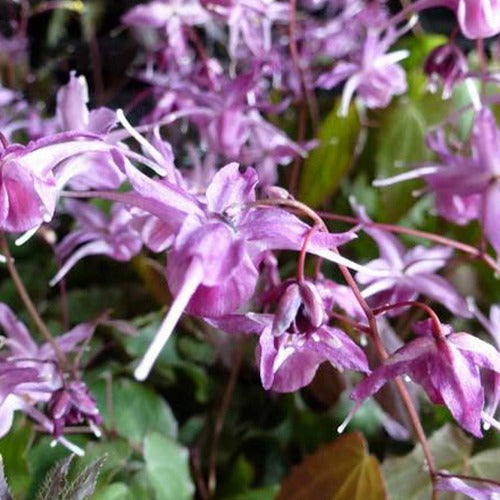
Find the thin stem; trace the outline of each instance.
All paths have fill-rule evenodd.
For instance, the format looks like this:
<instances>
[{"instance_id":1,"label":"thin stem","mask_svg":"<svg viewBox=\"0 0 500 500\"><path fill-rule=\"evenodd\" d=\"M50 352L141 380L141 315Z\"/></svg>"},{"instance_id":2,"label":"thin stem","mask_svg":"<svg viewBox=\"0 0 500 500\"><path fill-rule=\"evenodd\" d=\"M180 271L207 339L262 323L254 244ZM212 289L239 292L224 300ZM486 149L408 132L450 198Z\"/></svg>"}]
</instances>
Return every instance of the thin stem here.
<instances>
[{"instance_id":1,"label":"thin stem","mask_svg":"<svg viewBox=\"0 0 500 500\"><path fill-rule=\"evenodd\" d=\"M311 237L318 228L314 225L307 233L304 239L299 255L297 266L297 281L300 283L304 281L304 273L305 261L307 250L307 246Z\"/></svg>"},{"instance_id":2,"label":"thin stem","mask_svg":"<svg viewBox=\"0 0 500 500\"><path fill-rule=\"evenodd\" d=\"M332 311L328 313L330 317L351 327L366 334L370 334L371 330L368 326L352 320L349 318L337 312Z\"/></svg>"},{"instance_id":3,"label":"thin stem","mask_svg":"<svg viewBox=\"0 0 500 500\"><path fill-rule=\"evenodd\" d=\"M405 302L400 302L386 305L373 309L373 314L376 315L380 314L384 312L398 308L410 306L411 307L418 307L429 315L432 323L432 330L435 335L442 338L444 337L442 330L441 324L438 317L431 307L424 303L416 301L403 301Z\"/></svg>"},{"instance_id":4,"label":"thin stem","mask_svg":"<svg viewBox=\"0 0 500 500\"><path fill-rule=\"evenodd\" d=\"M236 355L231 370L228 383L226 387L220 407L215 420L213 436L209 456L209 468L207 484L210 498L214 498L216 489L217 471L217 459L218 447L222 430L224 425L225 418L232 398L243 359L246 343L245 338L241 338L236 348Z\"/></svg>"},{"instance_id":5,"label":"thin stem","mask_svg":"<svg viewBox=\"0 0 500 500\"><path fill-rule=\"evenodd\" d=\"M289 183L289 192L294 196L296 195L299 183L301 166L303 161L299 154L297 155L294 160L292 167ZM299 144L303 141L305 137L306 123L306 109L302 102L302 105L300 106L299 115L298 130L297 137L297 141Z\"/></svg>"},{"instance_id":6,"label":"thin stem","mask_svg":"<svg viewBox=\"0 0 500 500\"><path fill-rule=\"evenodd\" d=\"M14 263L4 231L0 231L0 247L6 259L7 268L18 293L28 312L42 335L48 344L50 344L61 366L69 366L68 359L55 340L39 314L28 293Z\"/></svg>"},{"instance_id":7,"label":"thin stem","mask_svg":"<svg viewBox=\"0 0 500 500\"><path fill-rule=\"evenodd\" d=\"M434 459L417 412L406 387L403 381L399 377L395 379L396 387L399 393L403 403L406 408L417 438L421 445L427 464L433 487L433 500L435 496L435 487L436 471ZM378 357L381 362L385 361L388 355L381 341L375 315L363 297L356 283L349 270L344 266L339 265L340 270L364 312L368 320L370 333Z\"/></svg>"},{"instance_id":8,"label":"thin stem","mask_svg":"<svg viewBox=\"0 0 500 500\"><path fill-rule=\"evenodd\" d=\"M317 215L327 220L334 220L343 222L386 230L390 232L404 234L432 241L458 250L482 261L490 267L496 273L500 274L500 267L491 256L483 252L479 249L473 246L442 236L432 233L410 228L385 223L369 222L362 221L355 217L335 214L327 212L318 212Z\"/></svg>"}]
</instances>

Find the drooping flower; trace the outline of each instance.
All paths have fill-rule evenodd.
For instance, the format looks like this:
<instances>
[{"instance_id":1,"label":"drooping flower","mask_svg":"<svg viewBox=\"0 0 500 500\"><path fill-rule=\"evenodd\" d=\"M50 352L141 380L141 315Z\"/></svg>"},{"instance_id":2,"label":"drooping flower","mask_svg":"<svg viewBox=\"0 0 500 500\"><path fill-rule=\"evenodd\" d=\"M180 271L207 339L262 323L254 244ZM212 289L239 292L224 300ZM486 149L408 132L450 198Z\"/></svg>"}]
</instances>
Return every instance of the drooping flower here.
<instances>
[{"instance_id":1,"label":"drooping flower","mask_svg":"<svg viewBox=\"0 0 500 500\"><path fill-rule=\"evenodd\" d=\"M347 116L349 106L355 92L368 108L386 107L394 95L401 95L407 90L406 75L402 67L397 63L408 56L408 52L403 50L387 53L389 48L401 33L390 30L383 36L375 30L368 30L364 44L359 54L350 61L339 61L331 71L321 75L315 84L319 87L329 89L345 81L340 108L340 115Z\"/></svg>"},{"instance_id":2,"label":"drooping flower","mask_svg":"<svg viewBox=\"0 0 500 500\"><path fill-rule=\"evenodd\" d=\"M298 283L291 281L277 288L281 292L275 314L266 314L248 313L244 315L235 314L207 320L210 324L229 333L259 334L259 341L256 352L263 388L279 392L293 392L309 384L312 380L319 366L324 362L329 362L339 370L347 369L370 373L364 352L342 331L328 324L328 317L321 297L313 282L305 281Z\"/></svg>"},{"instance_id":3,"label":"drooping flower","mask_svg":"<svg viewBox=\"0 0 500 500\"><path fill-rule=\"evenodd\" d=\"M456 476L452 474L440 471L437 476L435 485L436 491L443 491L460 493L476 500L493 500L499 496L500 496L500 484L494 481L490 481L486 479L470 477Z\"/></svg>"},{"instance_id":4,"label":"drooping flower","mask_svg":"<svg viewBox=\"0 0 500 500\"><path fill-rule=\"evenodd\" d=\"M62 439L67 445L72 446L61 435L62 428L54 426L54 422L37 409L36 405L40 403L47 403L54 400L61 389L69 384L76 384L82 387L83 382L66 380L61 369L58 365L57 355L53 347L49 342L39 346L32 338L25 324L18 319L9 307L4 304L0 303L0 326L5 336L4 349L0 356L0 372L2 365L5 369L6 385L11 379L11 375L20 382L14 387L5 386L6 390L4 398L0 403L0 437L8 432L12 424L15 411L22 411L42 425L49 432L57 434L56 437ZM84 323L55 338L54 341L61 352L67 354L73 352L92 335L95 328L95 323ZM91 412L95 417L98 413L96 410ZM93 421L98 424L97 416Z\"/></svg>"},{"instance_id":5,"label":"drooping flower","mask_svg":"<svg viewBox=\"0 0 500 500\"><path fill-rule=\"evenodd\" d=\"M440 46L432 50L424 62L424 71L429 78L429 86L431 91L435 91L439 83L443 83L443 91L442 95L445 100L451 97L454 87L464 79L468 70L468 64L465 56L458 46L451 42Z\"/></svg>"},{"instance_id":6,"label":"drooping flower","mask_svg":"<svg viewBox=\"0 0 500 500\"><path fill-rule=\"evenodd\" d=\"M393 22L402 21L410 13L414 13L428 8L439 7L445 7L453 10L456 16L462 32L467 38L474 39L488 38L500 33L500 0L417 0L406 8L391 20Z\"/></svg>"},{"instance_id":7,"label":"drooping flower","mask_svg":"<svg viewBox=\"0 0 500 500\"><path fill-rule=\"evenodd\" d=\"M381 277L368 276L361 271L356 277L357 281L367 287L362 290L363 297L374 302L375 306L416 300L418 296L422 294L442 304L451 311L466 317L471 316L466 302L446 279L435 273L444 266L453 253L451 248L440 246L428 248L417 246L407 251L397 237L385 231L375 228L366 226L362 229L375 240L379 249L380 257L368 263L367 268L385 271L385 275ZM363 207L358 206L356 209L362 222L370 222Z\"/></svg>"},{"instance_id":8,"label":"drooping flower","mask_svg":"<svg viewBox=\"0 0 500 500\"><path fill-rule=\"evenodd\" d=\"M53 423L53 435L57 438L63 435L65 427L68 425L72 426L81 424L88 423L95 429L102 424L102 420L94 398L85 384L79 380L74 380L67 383L60 389L54 392L47 405L47 414Z\"/></svg>"},{"instance_id":9,"label":"drooping flower","mask_svg":"<svg viewBox=\"0 0 500 500\"><path fill-rule=\"evenodd\" d=\"M395 352L355 388L351 396L358 404L375 393L388 381L403 374L407 375L415 382L421 385L433 403L446 405L455 419L462 427L478 437L482 436L481 421L484 417L484 390L482 385L480 368L500 374L500 353L491 345L467 333L454 333L449 325L441 325L441 331L436 333L436 325L426 321L419 324L416 332L419 336ZM488 416L487 420L490 424L494 420Z\"/></svg>"},{"instance_id":10,"label":"drooping flower","mask_svg":"<svg viewBox=\"0 0 500 500\"><path fill-rule=\"evenodd\" d=\"M438 152L442 162L425 166L388 179L375 181L374 185L382 186L417 177L423 177L436 199L436 204L440 214L447 219L460 223L464 223L475 218L480 220L485 235L495 250L500 256L500 233L496 225L500 215L500 134L493 112L477 103L481 107L477 110L470 140L470 153L466 155L452 154L446 146L443 133L439 131L433 136L429 136L429 145Z\"/></svg>"},{"instance_id":11,"label":"drooping flower","mask_svg":"<svg viewBox=\"0 0 500 500\"><path fill-rule=\"evenodd\" d=\"M30 230L50 220L53 216L58 195L58 190L54 170L57 165L73 156L94 151L104 151L109 150L109 146L95 136L86 134L68 133L62 133L28 143L28 145L14 144L8 146L0 151L0 229L9 232L21 232Z\"/></svg>"},{"instance_id":12,"label":"drooping flower","mask_svg":"<svg viewBox=\"0 0 500 500\"><path fill-rule=\"evenodd\" d=\"M119 204L113 204L110 215L106 214L94 206L74 200L66 200L65 206L79 226L76 230L68 234L56 247L56 254L61 259L66 260L51 282L51 286L63 278L78 261L90 255L104 255L119 261L127 261L139 253L142 247L141 235L134 228L132 224L133 217L128 210Z\"/></svg>"},{"instance_id":13,"label":"drooping flower","mask_svg":"<svg viewBox=\"0 0 500 500\"><path fill-rule=\"evenodd\" d=\"M149 212L160 219L171 228L174 238L167 262L167 281L175 299L169 312L145 358L136 371L137 378L145 378L158 354L169 336L183 311L205 317L217 317L234 312L251 297L258 279L258 266L269 250L300 250L306 236L312 228L285 210L274 206L256 206L256 187L258 180L255 170L251 168L241 169L234 163L226 166L217 172L207 189L203 201L164 180L159 182L149 178L134 169L128 169L128 175L137 194L130 194L129 199L138 204L149 204ZM342 257L331 249L354 238L354 233L336 234L314 231L309 240L306 251L359 270L363 267Z\"/></svg>"},{"instance_id":14,"label":"drooping flower","mask_svg":"<svg viewBox=\"0 0 500 500\"><path fill-rule=\"evenodd\" d=\"M83 76L76 77L76 73L72 70L68 83L59 89L57 96L57 105L56 114L61 131L88 132L97 135L106 141L109 131L115 126L117 119L116 114L113 110L103 107L89 111L87 104L89 100L87 82ZM58 167L55 173L58 185L62 186L67 184L74 189L116 189L124 182L125 176L116 165L107 151L101 152L90 152L66 160Z\"/></svg>"}]
</instances>

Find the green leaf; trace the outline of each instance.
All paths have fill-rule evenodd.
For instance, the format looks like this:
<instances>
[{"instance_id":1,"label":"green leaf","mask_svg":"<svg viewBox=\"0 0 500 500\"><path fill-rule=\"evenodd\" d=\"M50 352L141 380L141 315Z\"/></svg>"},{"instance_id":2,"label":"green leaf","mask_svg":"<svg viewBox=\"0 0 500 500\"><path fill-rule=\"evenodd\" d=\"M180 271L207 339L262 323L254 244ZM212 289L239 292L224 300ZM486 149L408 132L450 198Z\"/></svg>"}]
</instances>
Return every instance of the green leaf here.
<instances>
[{"instance_id":1,"label":"green leaf","mask_svg":"<svg viewBox=\"0 0 500 500\"><path fill-rule=\"evenodd\" d=\"M338 103L327 116L320 127L318 135L319 146L311 152L303 164L299 192L299 199L312 207L318 207L336 192L342 179L346 174L352 163L360 134L361 127L355 105L351 106L346 117L338 116L339 104Z\"/></svg>"},{"instance_id":2,"label":"green leaf","mask_svg":"<svg viewBox=\"0 0 500 500\"><path fill-rule=\"evenodd\" d=\"M28 487L30 482L30 478L27 459L27 451L33 435L33 429L31 424L24 418L18 418L15 419L12 429L0 440L0 454L2 457L6 476L11 489L14 496L19 497L23 495Z\"/></svg>"},{"instance_id":3,"label":"green leaf","mask_svg":"<svg viewBox=\"0 0 500 500\"><path fill-rule=\"evenodd\" d=\"M360 433L353 433L341 437L331 443L324 445L314 453L306 457L300 465L294 468L290 474L283 482L277 500L318 499L341 500L364 500L368 498L372 500L385 499L385 489L377 459L368 453L366 442Z\"/></svg>"},{"instance_id":4,"label":"green leaf","mask_svg":"<svg viewBox=\"0 0 500 500\"><path fill-rule=\"evenodd\" d=\"M417 162L421 162L430 158L430 153L425 146L425 136L427 124L421 111L420 107L408 101L402 102L388 110L378 132L378 146L375 158L378 178L387 178L408 170ZM383 208L378 215L385 221L394 222L400 219L414 204L416 200L412 194L415 189L422 186L422 182L418 180L400 182L392 186L380 188Z\"/></svg>"},{"instance_id":5,"label":"green leaf","mask_svg":"<svg viewBox=\"0 0 500 500\"><path fill-rule=\"evenodd\" d=\"M91 498L93 500L133 500L133 497L127 485L123 483L114 483L96 492Z\"/></svg>"},{"instance_id":6,"label":"green leaf","mask_svg":"<svg viewBox=\"0 0 500 500\"><path fill-rule=\"evenodd\" d=\"M13 498L10 490L8 484L7 480L5 476L2 457L0 455L0 498L3 500L13 500Z\"/></svg>"},{"instance_id":7,"label":"green leaf","mask_svg":"<svg viewBox=\"0 0 500 500\"><path fill-rule=\"evenodd\" d=\"M103 464L98 480L98 488L110 483L115 475L126 467L132 453L132 449L127 440L118 438L111 441L89 442L85 450L85 456L81 458L77 461L78 470L80 471L100 457L106 456L106 460Z\"/></svg>"},{"instance_id":8,"label":"green leaf","mask_svg":"<svg viewBox=\"0 0 500 500\"><path fill-rule=\"evenodd\" d=\"M468 474L472 476L499 481L500 481L500 448L497 448L484 451L473 456L469 463L470 472Z\"/></svg>"},{"instance_id":9,"label":"green leaf","mask_svg":"<svg viewBox=\"0 0 500 500\"><path fill-rule=\"evenodd\" d=\"M174 438L177 436L177 423L171 409L162 397L146 385L137 383L124 378L113 381L112 386L112 408L107 408L105 381L100 381L95 384L90 384L90 389L96 399L103 418L105 427L109 429L113 429L121 436L128 440L132 445L139 446L148 432L159 431L164 435Z\"/></svg>"},{"instance_id":10,"label":"green leaf","mask_svg":"<svg viewBox=\"0 0 500 500\"><path fill-rule=\"evenodd\" d=\"M407 500L428 500L432 494L431 482L430 477L424 466L425 461L421 446L417 445L412 452L403 457L385 459L382 469L386 481L389 494L397 498L403 498ZM466 437L464 433L455 426L447 424L432 435L428 442L430 450L434 457L436 468L444 470L450 473L463 473L472 451L472 440Z\"/></svg>"},{"instance_id":11,"label":"green leaf","mask_svg":"<svg viewBox=\"0 0 500 500\"><path fill-rule=\"evenodd\" d=\"M189 467L189 458L188 451L177 443L170 439L158 433L152 433L147 435L144 443L144 455L146 466L146 471L155 492L156 500L178 500L189 499L193 496L195 489L190 476Z\"/></svg>"}]
</instances>

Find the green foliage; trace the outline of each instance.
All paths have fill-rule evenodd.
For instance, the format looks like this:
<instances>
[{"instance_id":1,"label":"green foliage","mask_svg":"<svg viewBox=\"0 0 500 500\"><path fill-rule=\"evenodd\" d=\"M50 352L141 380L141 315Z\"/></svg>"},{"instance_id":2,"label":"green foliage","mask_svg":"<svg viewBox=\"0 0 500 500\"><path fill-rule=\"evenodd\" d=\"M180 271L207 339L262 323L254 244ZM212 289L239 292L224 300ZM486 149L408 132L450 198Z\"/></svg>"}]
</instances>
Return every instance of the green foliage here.
<instances>
[{"instance_id":1,"label":"green foliage","mask_svg":"<svg viewBox=\"0 0 500 500\"><path fill-rule=\"evenodd\" d=\"M492 449L473 455L473 442L471 438L466 437L464 433L452 424L447 424L432 435L429 440L429 447L435 459L436 468L454 474L463 474L500 481L500 470L498 466L500 458L500 448ZM382 468L389 493L395 498L404 498L408 500L426 500L431 497L432 488L429 474L422 465L424 460L421 446L417 445L411 453L402 457L394 457L386 459Z\"/></svg>"},{"instance_id":2,"label":"green foliage","mask_svg":"<svg viewBox=\"0 0 500 500\"><path fill-rule=\"evenodd\" d=\"M312 207L319 207L338 190L340 183L353 163L356 150L360 137L361 127L356 107L352 104L346 117L339 116L339 100L322 122L318 134L319 145L311 151L308 157L303 163L299 192L299 199Z\"/></svg>"},{"instance_id":3,"label":"green foliage","mask_svg":"<svg viewBox=\"0 0 500 500\"><path fill-rule=\"evenodd\" d=\"M111 396L110 406L106 400L106 381L100 381L90 386L101 410L105 427L115 432L124 438L132 445L139 446L147 434L153 431L158 431L164 435L175 439L177 435L177 423L170 408L164 399L148 386L126 379L122 378L111 382Z\"/></svg>"},{"instance_id":4,"label":"green foliage","mask_svg":"<svg viewBox=\"0 0 500 500\"><path fill-rule=\"evenodd\" d=\"M144 457L146 466L145 468L147 476L154 489L156 500L187 500L191 498L194 492L194 486L190 477L188 454L187 450L172 440L158 433L151 433L146 436L144 443Z\"/></svg>"}]
</instances>

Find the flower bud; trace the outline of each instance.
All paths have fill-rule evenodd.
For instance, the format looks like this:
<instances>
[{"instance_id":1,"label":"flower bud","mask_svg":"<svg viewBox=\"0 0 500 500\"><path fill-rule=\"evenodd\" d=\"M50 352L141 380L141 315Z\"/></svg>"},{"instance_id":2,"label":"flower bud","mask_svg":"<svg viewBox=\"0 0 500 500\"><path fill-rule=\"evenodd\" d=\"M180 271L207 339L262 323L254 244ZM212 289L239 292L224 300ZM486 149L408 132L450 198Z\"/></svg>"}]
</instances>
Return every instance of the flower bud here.
<instances>
[{"instance_id":1,"label":"flower bud","mask_svg":"<svg viewBox=\"0 0 500 500\"><path fill-rule=\"evenodd\" d=\"M275 336L280 336L287 330L295 319L299 309L302 304L302 300L299 285L293 283L288 286L279 300L272 327L272 334Z\"/></svg>"},{"instance_id":2,"label":"flower bud","mask_svg":"<svg viewBox=\"0 0 500 500\"><path fill-rule=\"evenodd\" d=\"M430 80L429 84L431 91L436 91L438 82L441 80L443 84L443 98L449 98L455 85L463 80L468 70L467 62L464 54L454 43L449 43L437 47L429 54L424 64L424 71Z\"/></svg>"}]
</instances>

